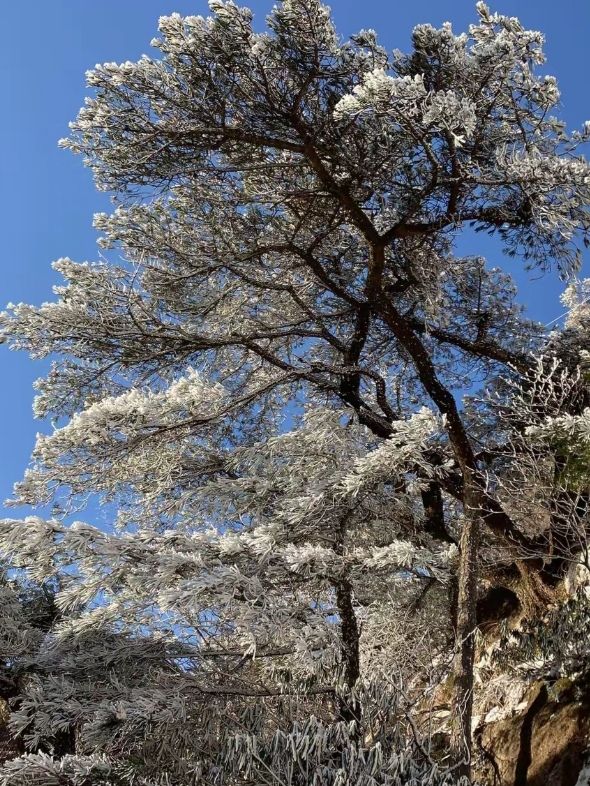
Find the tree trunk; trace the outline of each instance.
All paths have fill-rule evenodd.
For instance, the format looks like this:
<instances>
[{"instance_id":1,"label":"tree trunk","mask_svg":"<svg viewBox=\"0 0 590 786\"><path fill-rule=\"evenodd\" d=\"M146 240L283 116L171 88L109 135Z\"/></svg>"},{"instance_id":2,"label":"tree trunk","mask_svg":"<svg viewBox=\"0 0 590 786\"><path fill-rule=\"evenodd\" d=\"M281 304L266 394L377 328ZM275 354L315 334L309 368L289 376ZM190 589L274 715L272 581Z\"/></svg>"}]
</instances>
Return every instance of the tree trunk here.
<instances>
[{"instance_id":1,"label":"tree trunk","mask_svg":"<svg viewBox=\"0 0 590 786\"><path fill-rule=\"evenodd\" d=\"M474 683L473 674L475 655L475 633L477 622L477 601L478 557L480 530L480 510L478 489L472 477L466 477L464 501L464 521L460 541L460 556L458 578L456 632L456 653L453 671L454 683L452 730L452 745L457 761L461 763L459 774L469 778L471 771L472 739L471 727Z\"/></svg>"},{"instance_id":2,"label":"tree trunk","mask_svg":"<svg viewBox=\"0 0 590 786\"><path fill-rule=\"evenodd\" d=\"M349 581L343 580L336 584L336 599L340 617L342 644L342 653L344 669L344 679L348 693L353 691L360 675L360 663L359 642L360 636L357 621L352 601L352 587ZM349 695L341 709L342 718L347 721L354 720L360 720L358 704Z\"/></svg>"},{"instance_id":3,"label":"tree trunk","mask_svg":"<svg viewBox=\"0 0 590 786\"><path fill-rule=\"evenodd\" d=\"M356 721L354 738L358 740L360 733L361 707L354 697L354 690L360 675L360 633L353 603L353 589L350 581L345 577L334 583L336 598L336 604L340 619L340 629L342 645L341 653L344 673L345 692L339 696L339 715L341 720L348 722ZM342 517L334 549L338 555L343 556L347 525L349 514Z\"/></svg>"}]
</instances>

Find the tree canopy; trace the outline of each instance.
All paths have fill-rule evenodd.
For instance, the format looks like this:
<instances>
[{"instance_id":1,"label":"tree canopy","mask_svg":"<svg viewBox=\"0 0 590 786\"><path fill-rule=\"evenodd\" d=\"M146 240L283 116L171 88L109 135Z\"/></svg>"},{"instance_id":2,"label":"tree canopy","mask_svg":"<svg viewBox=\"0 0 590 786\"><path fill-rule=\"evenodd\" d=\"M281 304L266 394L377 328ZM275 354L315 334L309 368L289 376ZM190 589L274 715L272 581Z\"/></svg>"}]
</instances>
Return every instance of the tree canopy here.
<instances>
[{"instance_id":1,"label":"tree canopy","mask_svg":"<svg viewBox=\"0 0 590 786\"><path fill-rule=\"evenodd\" d=\"M114 194L115 211L94 217L108 261L54 263L65 281L50 304L10 306L2 316L2 336L12 347L55 360L48 375L37 383L36 416L54 418L54 430L38 438L31 466L15 490L16 503L54 505L54 517L1 522L0 546L13 572L51 590L58 611L41 638L6 660L19 685L11 725L30 751L0 767L2 786L26 784L185 786L189 783L315 785L453 784L470 775L478 636L489 622L485 600L502 588L528 624L555 602L570 565L586 560L590 441L588 281L579 281L580 248L590 240L590 167L581 153L590 125L570 133L558 116L557 80L541 74L543 36L477 3L477 21L463 34L422 24L414 29L410 53L386 53L371 30L341 41L327 7L314 0L282 0L270 14L265 32L254 32L250 10L211 0L212 17L161 17L155 57L98 66L86 76L92 92L62 145L83 156L100 189ZM507 270L457 253L457 237L472 230L496 234L511 263L558 270L567 281L565 325L551 332L528 318ZM109 531L60 518L84 507L92 494L117 511ZM0 640L22 615L16 599Z\"/></svg>"}]
</instances>

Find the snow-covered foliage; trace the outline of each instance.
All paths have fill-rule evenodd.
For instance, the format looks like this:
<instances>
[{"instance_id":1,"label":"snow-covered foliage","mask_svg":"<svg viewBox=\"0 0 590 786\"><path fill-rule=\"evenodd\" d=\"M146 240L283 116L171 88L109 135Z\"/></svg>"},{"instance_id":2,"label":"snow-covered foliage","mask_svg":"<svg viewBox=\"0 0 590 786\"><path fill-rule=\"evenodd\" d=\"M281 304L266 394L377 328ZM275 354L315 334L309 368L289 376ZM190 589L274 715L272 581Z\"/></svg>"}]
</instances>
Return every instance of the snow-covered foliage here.
<instances>
[{"instance_id":1,"label":"snow-covered foliage","mask_svg":"<svg viewBox=\"0 0 590 786\"><path fill-rule=\"evenodd\" d=\"M373 449L370 433L340 412L312 410L296 430L229 453L213 478L192 489L172 523L162 530L147 518L155 503L151 499L142 528L110 534L80 522L69 526L32 517L23 521L7 520L1 526L2 547L15 567L27 567L35 580L60 579L56 602L64 615L54 634L59 638L40 663L49 678L31 677L13 723L33 749L60 726L77 728L77 749L112 754L122 740L149 761L149 738L165 735L172 750L186 750L198 738L204 746L231 703L236 719L227 718L229 754L220 743L209 750L209 758L225 757L249 771L257 764L253 754L270 744L275 766L282 770L285 745L303 747L302 761L314 761L330 783L328 752L356 734L354 720L330 725L324 716L313 726L270 729L260 707L255 724L248 718L255 698L295 704L313 707L311 697L324 697L324 703L350 701L349 662L342 656L338 618L353 613L354 647L360 651L361 622L398 597L401 603L430 581L447 582L454 548L424 536L416 542L420 513L413 496L395 487L416 474L416 456L436 435L441 423L427 410L396 426L396 436ZM395 757L402 752L376 740L354 766L362 783L364 769L393 774L415 765ZM396 686L390 686L370 712L398 712ZM110 663L109 675L98 692L89 657L97 664ZM370 680L355 687L360 696L377 690ZM245 745L258 727L263 736L258 742ZM246 702L246 708L236 708L236 695ZM156 657L146 673L144 663L148 657ZM124 658L123 673L117 674L118 659ZM379 667L379 658L370 653L373 668ZM77 432L85 445L88 432ZM303 742L314 731L316 742ZM170 657L176 667L163 667Z\"/></svg>"},{"instance_id":2,"label":"snow-covered foliage","mask_svg":"<svg viewBox=\"0 0 590 786\"><path fill-rule=\"evenodd\" d=\"M23 755L10 761L5 764L0 775L0 783L4 786L31 786L31 784L47 784L47 786L99 786L116 786L120 781L116 778L111 776L111 767L104 761L97 757L90 757L66 755L58 760L44 753Z\"/></svg>"},{"instance_id":3,"label":"snow-covered foliage","mask_svg":"<svg viewBox=\"0 0 590 786\"><path fill-rule=\"evenodd\" d=\"M509 275L478 257L456 258L453 243L465 224L500 236L507 253L567 276L579 270L579 245L590 238L590 167L578 151L590 129L569 133L557 117L557 81L541 74L543 36L477 3L478 20L464 35L422 24L414 30L412 52L389 57L370 30L341 43L328 9L316 0L284 0L269 14L267 32L255 33L249 10L214 0L211 17L162 17L156 57L98 66L87 75L92 92L63 145L83 155L100 189L117 193L115 211L94 217L106 257L98 263L55 262L64 280L51 303L9 305L0 318L1 336L11 347L54 360L48 376L38 381L35 414L53 420L53 431L38 436L30 469L15 489L14 504L53 504L53 518L8 519L0 524L0 549L14 569L55 590L55 615L42 632L19 622L19 601L8 587L0 627L9 659L26 662L12 708L11 727L28 751L0 767L0 785L171 786L280 783L284 786L450 786L469 771L478 571L512 583L524 609L532 610L585 548L588 517L587 486L578 474L588 443L587 281L573 281L563 299L570 313L563 328L549 333L525 317ZM92 497L118 511L110 529L62 521ZM454 696L434 711L454 670ZM461 406L463 393L489 390Z\"/></svg>"}]
</instances>

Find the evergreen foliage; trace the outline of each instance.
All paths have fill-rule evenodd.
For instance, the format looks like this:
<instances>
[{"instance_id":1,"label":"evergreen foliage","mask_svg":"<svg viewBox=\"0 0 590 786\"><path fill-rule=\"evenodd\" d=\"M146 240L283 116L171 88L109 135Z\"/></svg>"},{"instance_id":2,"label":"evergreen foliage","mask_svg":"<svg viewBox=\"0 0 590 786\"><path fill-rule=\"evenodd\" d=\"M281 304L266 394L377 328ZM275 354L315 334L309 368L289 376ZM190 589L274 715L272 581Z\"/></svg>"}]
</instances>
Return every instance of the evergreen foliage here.
<instances>
[{"instance_id":1,"label":"evergreen foliage","mask_svg":"<svg viewBox=\"0 0 590 786\"><path fill-rule=\"evenodd\" d=\"M117 261L54 263L65 280L51 303L10 305L1 318L1 336L14 348L55 360L48 375L37 383L36 416L54 419L55 428L37 439L31 466L15 490L15 504L54 504L54 517L0 522L0 547L12 570L55 593L42 625L8 584L0 621L1 669L20 669L10 727L28 751L0 767L1 786L159 786L280 784L284 786L454 786L470 778L476 639L478 600L487 584L512 588L525 618L539 621L571 564L586 560L590 429L588 283L575 279L590 232L590 167L581 154L590 126L570 133L556 115L560 95L554 77L541 75L543 35L477 3L477 21L463 34L422 24L414 30L410 54L386 53L371 30L341 42L327 8L316 0L283 0L272 10L264 33L253 32L251 12L230 2L211 0L212 17L161 17L155 57L98 66L86 75L92 91L62 146L82 155L100 189L115 193L115 211L94 217L101 244ZM457 257L454 242L467 227L497 235L508 256L570 278L564 301L571 312L563 328L551 333L526 317L509 275L478 257ZM91 494L117 512L108 529L61 519L83 508Z\"/></svg>"}]
</instances>

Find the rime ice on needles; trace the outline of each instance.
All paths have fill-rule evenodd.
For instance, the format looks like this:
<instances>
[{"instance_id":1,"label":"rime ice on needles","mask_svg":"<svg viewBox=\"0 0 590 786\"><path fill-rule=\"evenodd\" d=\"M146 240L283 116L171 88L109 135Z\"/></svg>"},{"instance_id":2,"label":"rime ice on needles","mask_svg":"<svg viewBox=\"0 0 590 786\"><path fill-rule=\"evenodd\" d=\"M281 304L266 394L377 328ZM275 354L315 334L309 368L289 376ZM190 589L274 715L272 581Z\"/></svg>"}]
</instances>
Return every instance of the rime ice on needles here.
<instances>
[{"instance_id":1,"label":"rime ice on needles","mask_svg":"<svg viewBox=\"0 0 590 786\"><path fill-rule=\"evenodd\" d=\"M564 553L541 554L538 563L569 557L574 546L562 533L584 532L577 501L565 511L563 487L554 482L561 446L546 430L582 428L587 411L585 284L567 290L568 323L550 335L523 315L511 278L479 257L457 258L453 244L464 226L498 235L509 255L568 275L579 267L579 244L589 240L590 168L579 152L587 131L570 133L559 118L557 81L536 71L544 60L542 35L477 3L478 20L465 34L421 24L414 30L410 52L389 57L371 30L341 42L327 8L315 0L284 0L271 11L265 33L255 32L250 10L215 0L210 17L162 16L154 56L98 66L86 75L91 93L62 145L82 155L99 188L117 194L117 208L94 218L107 261L80 264L64 257L54 265L64 280L51 304L10 306L0 317L0 337L14 347L55 362L37 386L36 415L55 418L55 429L38 437L31 467L15 492L18 503L55 503L55 513L78 511L94 493L118 511L109 532L78 522L70 526L36 517L1 524L0 544L13 566L39 582L55 582L57 617L40 644L0 620L12 650L35 651L13 720L31 749L58 750L55 729L74 734L78 759L31 754L0 770L0 784L19 784L33 775L45 786L57 778L76 786L77 766L91 784L103 777L88 757L100 756L116 785L178 786L207 781L228 785L275 780L289 786L314 776L314 786L390 786L409 779L441 786L454 782L421 742L431 719L414 728L408 707L430 701L432 685L446 677L453 653L448 585L467 564L457 545L470 525L464 502L482 518L482 549L473 562L519 575L532 544L525 523L539 513ZM491 394L461 403L476 381ZM472 640L472 629L458 634L459 648ZM468 706L469 687L455 706Z\"/></svg>"},{"instance_id":2,"label":"rime ice on needles","mask_svg":"<svg viewBox=\"0 0 590 786\"><path fill-rule=\"evenodd\" d=\"M462 144L473 131L476 124L475 104L469 98L460 98L452 91L427 92L422 75L395 78L388 75L384 69L379 69L366 76L362 84L355 87L353 93L341 98L335 109L335 115L337 119L367 111L390 115L395 122L411 127L415 123L422 123L426 128L431 127L448 130L457 144Z\"/></svg>"}]
</instances>

